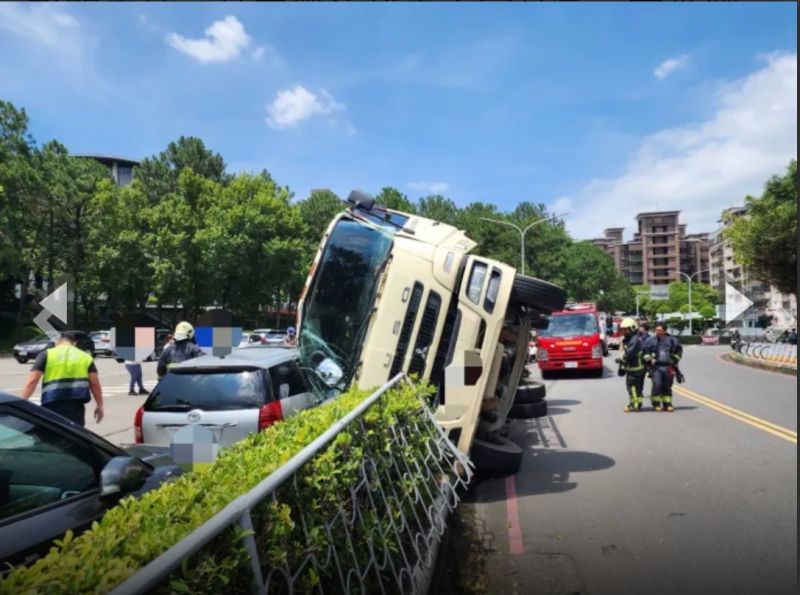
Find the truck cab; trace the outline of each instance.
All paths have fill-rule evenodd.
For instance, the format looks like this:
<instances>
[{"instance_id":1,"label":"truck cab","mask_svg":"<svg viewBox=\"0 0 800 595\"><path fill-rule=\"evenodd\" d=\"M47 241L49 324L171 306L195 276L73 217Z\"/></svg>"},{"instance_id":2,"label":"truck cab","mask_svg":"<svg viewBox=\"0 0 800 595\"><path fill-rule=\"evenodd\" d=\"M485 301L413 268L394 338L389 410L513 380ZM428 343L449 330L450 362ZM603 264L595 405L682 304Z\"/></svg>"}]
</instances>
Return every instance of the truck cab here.
<instances>
[{"instance_id":1,"label":"truck cab","mask_svg":"<svg viewBox=\"0 0 800 595\"><path fill-rule=\"evenodd\" d=\"M589 303L567 305L564 310L553 313L550 317L548 327L539 331L537 361L544 378L556 371L591 370L598 376L602 376L604 348L596 305Z\"/></svg>"},{"instance_id":2,"label":"truck cab","mask_svg":"<svg viewBox=\"0 0 800 595\"><path fill-rule=\"evenodd\" d=\"M456 227L422 217L385 208L363 193L354 191L348 199L352 206L334 218L324 234L298 304L299 351L302 366L316 370L323 360L328 369L339 368L326 389L335 393L353 386L372 390L401 372L429 381L436 391L430 404L440 426L462 451L468 454L475 436L490 436L504 424L527 361L529 332L532 326L543 326L549 313L562 308L567 296L562 289L538 279L517 275L514 268L498 261L468 253L477 245Z\"/></svg>"}]
</instances>

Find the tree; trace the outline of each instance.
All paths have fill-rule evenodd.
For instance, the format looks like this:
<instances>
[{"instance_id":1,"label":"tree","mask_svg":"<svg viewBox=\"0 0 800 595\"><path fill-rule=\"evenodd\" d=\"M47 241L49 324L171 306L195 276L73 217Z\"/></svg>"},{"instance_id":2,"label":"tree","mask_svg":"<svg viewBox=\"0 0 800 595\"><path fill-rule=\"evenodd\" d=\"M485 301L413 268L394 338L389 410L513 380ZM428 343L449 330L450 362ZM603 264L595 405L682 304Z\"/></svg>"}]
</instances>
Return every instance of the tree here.
<instances>
[{"instance_id":1,"label":"tree","mask_svg":"<svg viewBox=\"0 0 800 595\"><path fill-rule=\"evenodd\" d=\"M684 318L680 317L673 317L669 318L667 322L670 327L678 331L681 336L684 330L688 325L688 320Z\"/></svg>"},{"instance_id":2,"label":"tree","mask_svg":"<svg viewBox=\"0 0 800 595\"><path fill-rule=\"evenodd\" d=\"M728 214L730 225L724 232L725 238L731 242L738 262L752 277L774 286L784 293L796 294L797 288L797 161L792 159L784 176L774 176L768 180L760 197L746 196L747 215L733 219Z\"/></svg>"},{"instance_id":3,"label":"tree","mask_svg":"<svg viewBox=\"0 0 800 595\"><path fill-rule=\"evenodd\" d=\"M152 261L146 247L152 241L146 217L147 199L136 182L120 188L110 180L105 180L99 185L90 202L86 218L86 225L88 230L87 247L89 255L84 273L84 293L93 296L105 295L106 317L115 318L124 314L143 310L151 291L153 274Z\"/></svg>"},{"instance_id":4,"label":"tree","mask_svg":"<svg viewBox=\"0 0 800 595\"><path fill-rule=\"evenodd\" d=\"M456 221L458 210L453 201L440 195L436 194L420 198L418 204L417 211L421 216L443 222L454 226Z\"/></svg>"},{"instance_id":5,"label":"tree","mask_svg":"<svg viewBox=\"0 0 800 595\"><path fill-rule=\"evenodd\" d=\"M633 290L616 269L610 256L589 242L576 242L567 247L564 251L562 286L566 289L571 299L578 301L596 302L599 308L608 311L624 310L630 307L633 296Z\"/></svg>"},{"instance_id":6,"label":"tree","mask_svg":"<svg viewBox=\"0 0 800 595\"><path fill-rule=\"evenodd\" d=\"M180 174L184 169L191 169L197 175L221 184L227 183L232 177L226 173L226 166L222 156L206 148L202 140L195 137L182 137L175 141L170 143L167 148L157 156L144 159L135 169L135 178L139 182L151 205L155 204L164 196L172 192L176 191Z\"/></svg>"},{"instance_id":7,"label":"tree","mask_svg":"<svg viewBox=\"0 0 800 595\"><path fill-rule=\"evenodd\" d=\"M221 289L209 282L209 263L205 260L198 237L198 231L203 228L207 214L219 189L219 183L201 176L189 168L184 168L179 175L177 190L162 197L157 204L146 209L146 215L149 232L143 239L146 248L152 259L153 276L152 285L160 303L176 304L182 302L187 316L191 319L195 318L201 307L211 303L214 295Z\"/></svg>"},{"instance_id":8,"label":"tree","mask_svg":"<svg viewBox=\"0 0 800 595\"><path fill-rule=\"evenodd\" d=\"M408 198L408 197L393 187L388 186L383 188L379 194L375 197L376 203L383 205L391 209L413 214L416 214L416 207Z\"/></svg>"},{"instance_id":9,"label":"tree","mask_svg":"<svg viewBox=\"0 0 800 595\"><path fill-rule=\"evenodd\" d=\"M203 225L197 232L197 240L210 284L217 288L213 296L220 306L238 312L250 320L257 320L264 305L278 305L283 301L297 299L305 279L309 258L306 232L299 209L290 206L288 189L279 187L271 180L246 174L239 174L225 188L217 185Z\"/></svg>"},{"instance_id":10,"label":"tree","mask_svg":"<svg viewBox=\"0 0 800 595\"><path fill-rule=\"evenodd\" d=\"M300 215L305 225L307 236L306 236L310 249L316 250L323 235L332 219L346 208L346 204L335 194L329 190L314 190L308 198L297 203Z\"/></svg>"},{"instance_id":11,"label":"tree","mask_svg":"<svg viewBox=\"0 0 800 595\"><path fill-rule=\"evenodd\" d=\"M7 280L20 282L22 289L17 312L17 322L22 324L28 299L28 279L41 269L36 265L41 252L41 239L44 234L41 203L43 199L42 184L36 165L37 150L33 139L28 131L28 117L24 109L17 109L12 103L0 101L0 281Z\"/></svg>"}]
</instances>

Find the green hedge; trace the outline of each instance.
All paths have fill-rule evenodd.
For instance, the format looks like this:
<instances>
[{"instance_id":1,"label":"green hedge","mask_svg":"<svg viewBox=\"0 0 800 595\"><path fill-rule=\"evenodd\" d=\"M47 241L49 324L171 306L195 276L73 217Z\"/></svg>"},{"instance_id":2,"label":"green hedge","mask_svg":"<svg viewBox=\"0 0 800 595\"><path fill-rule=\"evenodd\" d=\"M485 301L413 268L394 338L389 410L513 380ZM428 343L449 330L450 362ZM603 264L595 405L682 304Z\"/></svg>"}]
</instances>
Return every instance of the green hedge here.
<instances>
[{"instance_id":1,"label":"green hedge","mask_svg":"<svg viewBox=\"0 0 800 595\"><path fill-rule=\"evenodd\" d=\"M31 566L14 569L0 584L1 594L40 593L106 593L196 528L237 497L248 491L366 398L368 392L355 390L313 409L307 410L261 433L253 435L223 451L208 471L186 474L137 499L125 498L87 531L75 538L70 532L47 555ZM252 512L261 559L269 566L295 562L316 551L323 556L329 542L323 524L338 510L354 506L346 496L357 475L364 453L370 453L382 473L391 473L384 452L391 451L412 462L424 456L430 438L420 431L398 447L391 428L404 423L429 424L423 415L419 397L430 394L428 386L401 385L388 393L363 416L365 432L358 424L350 424L328 448L305 465L296 482L280 490L275 500L270 499ZM219 593L248 591L250 578L247 559L235 530L231 529L210 543L162 586L161 592ZM381 513L367 510L356 527L345 528L351 535L354 530L363 531L364 540L353 539L352 557L361 564L370 559L366 536L389 535L386 524L403 513L400 495L424 492L419 486L427 480L421 472L402 473L387 500L387 509ZM336 577L321 577L309 567L294 588L309 590L319 581ZM298 521L301 512L311 535L307 539ZM343 540L344 526L334 530L334 539Z\"/></svg>"}]
</instances>

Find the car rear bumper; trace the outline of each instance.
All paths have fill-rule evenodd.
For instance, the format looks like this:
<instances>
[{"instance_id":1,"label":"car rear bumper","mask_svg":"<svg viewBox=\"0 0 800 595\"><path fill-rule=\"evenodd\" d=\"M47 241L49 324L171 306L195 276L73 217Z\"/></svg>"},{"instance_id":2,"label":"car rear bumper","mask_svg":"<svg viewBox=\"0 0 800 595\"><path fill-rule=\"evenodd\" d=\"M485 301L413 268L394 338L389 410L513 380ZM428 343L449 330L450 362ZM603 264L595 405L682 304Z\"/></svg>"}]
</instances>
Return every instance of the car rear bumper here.
<instances>
[{"instance_id":1,"label":"car rear bumper","mask_svg":"<svg viewBox=\"0 0 800 595\"><path fill-rule=\"evenodd\" d=\"M603 360L601 356L600 358L593 358L570 360L560 360L543 362L539 360L539 366L542 371L573 370L597 370L603 368Z\"/></svg>"}]
</instances>

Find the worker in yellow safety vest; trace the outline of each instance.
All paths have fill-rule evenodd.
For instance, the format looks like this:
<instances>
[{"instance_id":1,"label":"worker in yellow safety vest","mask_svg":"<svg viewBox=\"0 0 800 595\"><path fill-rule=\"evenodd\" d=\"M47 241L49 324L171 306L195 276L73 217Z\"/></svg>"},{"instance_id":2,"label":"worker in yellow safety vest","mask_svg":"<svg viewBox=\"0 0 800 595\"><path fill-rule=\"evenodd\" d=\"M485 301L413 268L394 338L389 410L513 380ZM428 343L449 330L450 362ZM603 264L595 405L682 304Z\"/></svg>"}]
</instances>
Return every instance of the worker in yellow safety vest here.
<instances>
[{"instance_id":1,"label":"worker in yellow safety vest","mask_svg":"<svg viewBox=\"0 0 800 595\"><path fill-rule=\"evenodd\" d=\"M37 357L22 391L22 398L29 399L33 394L41 378L42 390L41 405L81 426L85 426L85 406L93 397L96 403L94 418L98 424L103 418L104 414L102 390L95 365L92 356L76 346L78 336L68 331L61 335L54 347L42 351Z\"/></svg>"}]
</instances>

